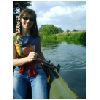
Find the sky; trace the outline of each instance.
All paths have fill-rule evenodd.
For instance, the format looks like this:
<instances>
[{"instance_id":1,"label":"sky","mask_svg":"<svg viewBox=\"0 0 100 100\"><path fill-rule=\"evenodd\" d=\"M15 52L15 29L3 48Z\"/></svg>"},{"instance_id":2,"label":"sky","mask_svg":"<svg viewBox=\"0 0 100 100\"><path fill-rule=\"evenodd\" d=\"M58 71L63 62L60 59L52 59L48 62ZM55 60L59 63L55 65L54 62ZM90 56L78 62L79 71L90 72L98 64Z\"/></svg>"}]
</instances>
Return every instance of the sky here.
<instances>
[{"instance_id":1,"label":"sky","mask_svg":"<svg viewBox=\"0 0 100 100\"><path fill-rule=\"evenodd\" d=\"M37 21L39 29L41 26L42 25L48 24L52 24L63 29L64 31L69 30L77 29L80 30L86 30L86 1L32 1L32 6L30 7L28 7L36 11L37 17Z\"/></svg>"}]
</instances>

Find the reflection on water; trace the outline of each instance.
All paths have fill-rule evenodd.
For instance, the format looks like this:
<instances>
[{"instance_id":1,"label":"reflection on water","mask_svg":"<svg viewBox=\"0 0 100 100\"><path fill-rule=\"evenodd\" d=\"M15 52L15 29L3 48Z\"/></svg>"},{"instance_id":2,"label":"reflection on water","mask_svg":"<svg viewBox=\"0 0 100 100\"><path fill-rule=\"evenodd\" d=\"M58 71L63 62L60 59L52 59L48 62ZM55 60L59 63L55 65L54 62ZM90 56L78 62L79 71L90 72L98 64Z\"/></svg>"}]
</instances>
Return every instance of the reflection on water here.
<instances>
[{"instance_id":1,"label":"reflection on water","mask_svg":"<svg viewBox=\"0 0 100 100\"><path fill-rule=\"evenodd\" d=\"M45 43L47 44L42 44L42 49L44 46L44 49L53 49L55 48L60 44L56 43Z\"/></svg>"},{"instance_id":2,"label":"reflection on water","mask_svg":"<svg viewBox=\"0 0 100 100\"><path fill-rule=\"evenodd\" d=\"M68 44L64 42L63 42L59 44L51 44L45 47L42 47L42 50L44 55L47 60L51 60L55 65L60 64L61 66L60 73L64 79L68 82L70 87L78 94L80 98L86 98L86 48L84 46L72 44Z\"/></svg>"}]
</instances>

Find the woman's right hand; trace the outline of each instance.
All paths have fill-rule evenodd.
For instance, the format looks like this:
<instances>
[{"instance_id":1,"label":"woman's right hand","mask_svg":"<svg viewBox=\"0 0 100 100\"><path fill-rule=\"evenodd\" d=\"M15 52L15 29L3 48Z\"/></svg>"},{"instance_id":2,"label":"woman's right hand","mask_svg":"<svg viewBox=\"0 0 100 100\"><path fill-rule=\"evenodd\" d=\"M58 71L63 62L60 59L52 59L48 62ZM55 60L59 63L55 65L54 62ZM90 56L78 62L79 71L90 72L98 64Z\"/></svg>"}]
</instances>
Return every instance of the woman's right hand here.
<instances>
[{"instance_id":1,"label":"woman's right hand","mask_svg":"<svg viewBox=\"0 0 100 100\"><path fill-rule=\"evenodd\" d=\"M37 53L35 52L30 52L28 56L23 58L19 58L18 60L18 58L14 58L13 61L13 66L20 66L26 63L31 62L32 62L32 61L37 59Z\"/></svg>"},{"instance_id":2,"label":"woman's right hand","mask_svg":"<svg viewBox=\"0 0 100 100\"><path fill-rule=\"evenodd\" d=\"M28 56L26 58L27 61L30 62L37 59L37 53L35 52L30 52Z\"/></svg>"}]
</instances>

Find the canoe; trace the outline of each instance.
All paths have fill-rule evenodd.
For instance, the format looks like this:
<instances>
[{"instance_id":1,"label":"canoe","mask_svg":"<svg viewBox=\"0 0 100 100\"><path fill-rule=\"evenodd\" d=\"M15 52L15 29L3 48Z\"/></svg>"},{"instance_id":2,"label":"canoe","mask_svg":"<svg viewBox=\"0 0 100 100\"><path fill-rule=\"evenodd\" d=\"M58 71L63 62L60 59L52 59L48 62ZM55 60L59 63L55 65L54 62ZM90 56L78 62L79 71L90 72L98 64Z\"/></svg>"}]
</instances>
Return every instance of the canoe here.
<instances>
[{"instance_id":1,"label":"canoe","mask_svg":"<svg viewBox=\"0 0 100 100\"><path fill-rule=\"evenodd\" d=\"M67 82L65 82L65 80L58 74L60 73L54 72L50 72L52 73L50 85L49 95L49 99L77 99L78 97L76 93L69 88L71 87L69 87Z\"/></svg>"},{"instance_id":2,"label":"canoe","mask_svg":"<svg viewBox=\"0 0 100 100\"><path fill-rule=\"evenodd\" d=\"M57 66L52 65L54 64L50 64L50 60L48 64L48 62L44 63L44 67L49 69L50 78L48 82L49 93L49 97L47 98L52 99L77 99L78 97L78 95L72 90L70 88L67 82L63 79L59 73L60 66L59 65Z\"/></svg>"}]
</instances>

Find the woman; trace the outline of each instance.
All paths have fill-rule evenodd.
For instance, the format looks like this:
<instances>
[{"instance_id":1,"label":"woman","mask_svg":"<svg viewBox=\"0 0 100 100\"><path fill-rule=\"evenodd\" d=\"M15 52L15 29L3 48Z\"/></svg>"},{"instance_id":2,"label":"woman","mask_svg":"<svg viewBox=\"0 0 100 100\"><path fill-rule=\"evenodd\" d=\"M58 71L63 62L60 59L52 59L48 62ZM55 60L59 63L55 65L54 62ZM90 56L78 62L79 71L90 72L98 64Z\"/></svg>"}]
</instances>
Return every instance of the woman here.
<instances>
[{"instance_id":1,"label":"woman","mask_svg":"<svg viewBox=\"0 0 100 100\"><path fill-rule=\"evenodd\" d=\"M18 32L14 33L13 57L13 61L14 71L13 80L14 98L18 99L19 98L23 99L27 98L27 93L29 93L28 90L31 90L32 92L32 99L47 99L47 78L45 72L43 70L41 65L38 61L38 59L43 59L42 53L41 52L40 37L39 37L37 25L36 20L36 16L35 11L34 11L31 9L24 9L20 14L19 18L20 22L21 23L16 23L19 25L16 27ZM20 32L18 31L18 27L20 24Z\"/></svg>"}]
</instances>

